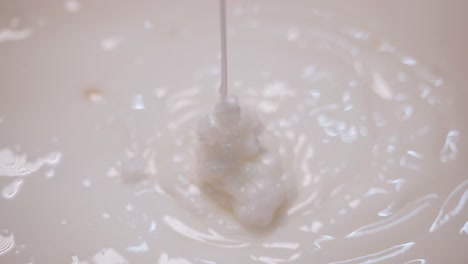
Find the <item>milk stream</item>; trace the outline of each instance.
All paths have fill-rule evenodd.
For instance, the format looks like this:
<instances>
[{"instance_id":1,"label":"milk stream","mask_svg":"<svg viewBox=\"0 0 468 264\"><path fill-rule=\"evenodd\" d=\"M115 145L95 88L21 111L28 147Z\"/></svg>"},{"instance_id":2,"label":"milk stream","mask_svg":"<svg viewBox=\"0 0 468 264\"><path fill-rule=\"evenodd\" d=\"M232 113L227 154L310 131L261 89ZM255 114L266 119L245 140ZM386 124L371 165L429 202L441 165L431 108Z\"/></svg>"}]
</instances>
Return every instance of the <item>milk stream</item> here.
<instances>
[{"instance_id":1,"label":"milk stream","mask_svg":"<svg viewBox=\"0 0 468 264\"><path fill-rule=\"evenodd\" d=\"M211 113L201 119L197 130L196 163L196 168L195 172L199 187L213 200L233 213L242 224L254 227L266 227L272 223L281 206L285 206L285 201L287 196L286 181L290 181L289 177L284 177L278 156L262 144L260 137L264 132L263 125L254 109L247 109L241 105L237 97L228 95L227 91L227 61L225 0L220 0L221 71L220 98Z\"/></svg>"},{"instance_id":2,"label":"milk stream","mask_svg":"<svg viewBox=\"0 0 468 264\"><path fill-rule=\"evenodd\" d=\"M227 51L226 28L226 1L224 0L219 0L220 6L220 12L219 10L220 16L220 36L221 58L221 75L220 94L221 100L225 99L228 93L227 80L228 80L227 71L228 67L227 56Z\"/></svg>"}]
</instances>

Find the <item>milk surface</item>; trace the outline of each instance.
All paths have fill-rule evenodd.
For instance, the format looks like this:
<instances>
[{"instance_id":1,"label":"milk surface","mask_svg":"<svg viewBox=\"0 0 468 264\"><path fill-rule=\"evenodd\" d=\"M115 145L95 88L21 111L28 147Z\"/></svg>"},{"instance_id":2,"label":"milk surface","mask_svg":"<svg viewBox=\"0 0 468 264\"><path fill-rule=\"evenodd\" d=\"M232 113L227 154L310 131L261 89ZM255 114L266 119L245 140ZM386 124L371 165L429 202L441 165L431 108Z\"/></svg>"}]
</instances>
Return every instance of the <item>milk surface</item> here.
<instances>
[{"instance_id":1,"label":"milk surface","mask_svg":"<svg viewBox=\"0 0 468 264\"><path fill-rule=\"evenodd\" d=\"M342 14L342 9L320 3L300 2L296 5L286 5L281 1L228 3L228 38L230 55L229 88L245 109L253 109L263 125L262 146L277 157L282 171L289 178L281 186L287 202L275 211L277 215L267 228L253 228L242 224L230 208L222 205L203 190L197 179L197 129L199 120L213 112L219 85L219 44L217 3L212 1L152 1L139 5L125 1L71 1L43 3L36 1L15 1L0 4L0 70L1 74L0 109L0 263L436 263L463 263L466 258L467 229L466 123L463 88L467 85L434 61L399 47L385 31L375 31L360 18Z\"/></svg>"}]
</instances>

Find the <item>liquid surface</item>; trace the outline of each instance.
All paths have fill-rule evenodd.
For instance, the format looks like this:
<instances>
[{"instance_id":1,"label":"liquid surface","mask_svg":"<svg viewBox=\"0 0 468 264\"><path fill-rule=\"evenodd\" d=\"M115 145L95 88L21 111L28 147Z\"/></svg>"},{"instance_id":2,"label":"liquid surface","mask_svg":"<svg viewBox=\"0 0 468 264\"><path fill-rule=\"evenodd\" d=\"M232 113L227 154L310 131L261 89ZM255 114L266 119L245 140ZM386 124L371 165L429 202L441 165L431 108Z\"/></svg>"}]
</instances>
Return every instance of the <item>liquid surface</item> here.
<instances>
[{"instance_id":1,"label":"liquid surface","mask_svg":"<svg viewBox=\"0 0 468 264\"><path fill-rule=\"evenodd\" d=\"M197 120L210 110L216 99L219 77L218 10L215 2L179 5L172 1L151 2L144 6L127 5L124 1L66 1L62 5L20 1L0 5L0 70L2 77L0 102L0 263L396 263L463 263L468 256L464 249L468 241L466 154L466 121L463 114L461 87L445 73L393 45L384 35L370 31L355 21L308 4L287 6L262 2L234 3L229 10L230 91L258 112L284 164L283 170L294 176L296 196L270 229L256 232L239 225L233 217L204 197L192 180Z\"/></svg>"}]
</instances>

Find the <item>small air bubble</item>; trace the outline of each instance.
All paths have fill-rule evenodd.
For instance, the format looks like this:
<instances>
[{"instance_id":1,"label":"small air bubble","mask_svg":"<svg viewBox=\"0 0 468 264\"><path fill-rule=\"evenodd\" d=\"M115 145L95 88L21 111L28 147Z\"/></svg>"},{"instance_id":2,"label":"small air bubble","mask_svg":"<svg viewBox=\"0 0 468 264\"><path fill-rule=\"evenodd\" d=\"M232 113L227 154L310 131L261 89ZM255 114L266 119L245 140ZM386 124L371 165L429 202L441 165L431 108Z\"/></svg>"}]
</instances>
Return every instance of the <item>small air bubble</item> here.
<instances>
[{"instance_id":1,"label":"small air bubble","mask_svg":"<svg viewBox=\"0 0 468 264\"><path fill-rule=\"evenodd\" d=\"M79 2L76 0L66 0L64 4L65 10L71 13L75 13L79 11L81 7Z\"/></svg>"},{"instance_id":2,"label":"small air bubble","mask_svg":"<svg viewBox=\"0 0 468 264\"><path fill-rule=\"evenodd\" d=\"M52 178L54 176L55 172L53 169L49 169L51 170L47 170L45 173L45 177L48 178Z\"/></svg>"},{"instance_id":3,"label":"small air bubble","mask_svg":"<svg viewBox=\"0 0 468 264\"><path fill-rule=\"evenodd\" d=\"M144 28L147 29L151 29L153 28L153 24L150 20L146 20L144 23Z\"/></svg>"},{"instance_id":4,"label":"small air bubble","mask_svg":"<svg viewBox=\"0 0 468 264\"><path fill-rule=\"evenodd\" d=\"M120 39L115 37L110 37L112 38L103 39L100 44L101 48L105 50L112 50L116 48L120 45L121 41Z\"/></svg>"},{"instance_id":5,"label":"small air bubble","mask_svg":"<svg viewBox=\"0 0 468 264\"><path fill-rule=\"evenodd\" d=\"M89 179L85 179L82 181L82 185L85 187L90 187L92 184L90 180Z\"/></svg>"},{"instance_id":6,"label":"small air bubble","mask_svg":"<svg viewBox=\"0 0 468 264\"><path fill-rule=\"evenodd\" d=\"M141 110L145 108L144 104L143 95L141 94L136 94L138 95L134 96L133 101L133 109L137 110Z\"/></svg>"}]
</instances>

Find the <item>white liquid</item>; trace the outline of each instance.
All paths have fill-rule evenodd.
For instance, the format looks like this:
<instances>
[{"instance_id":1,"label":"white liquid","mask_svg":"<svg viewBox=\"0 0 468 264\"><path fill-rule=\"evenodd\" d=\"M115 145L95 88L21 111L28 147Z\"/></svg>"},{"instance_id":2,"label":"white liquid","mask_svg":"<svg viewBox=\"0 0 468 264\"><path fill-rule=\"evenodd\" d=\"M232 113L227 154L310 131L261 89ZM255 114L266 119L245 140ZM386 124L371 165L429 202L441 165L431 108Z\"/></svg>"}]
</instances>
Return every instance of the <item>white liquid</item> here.
<instances>
[{"instance_id":1,"label":"white liquid","mask_svg":"<svg viewBox=\"0 0 468 264\"><path fill-rule=\"evenodd\" d=\"M2 83L0 91L0 150L10 156L0 161L0 168L15 168L7 171L25 171L19 165L33 164L34 172L16 176L0 175L1 190L15 182L21 184L11 199L0 198L0 263L289 263L462 263L468 256L464 249L467 242L466 126L458 85L441 70L435 73L420 58L401 51L380 35L353 25L352 21L311 7L308 3L293 5L254 3L231 6L228 35L230 46L230 93L257 110L283 162L283 171L294 176L297 195L269 230L250 230L239 224L235 217L203 194L193 181L197 119L210 111L219 79L217 6L213 2L201 3L150 2L141 6L118 1L81 1L76 12L65 11L62 4L25 3L13 1L0 7L7 20L1 20L0 48ZM48 153L60 153L58 164ZM17 158L16 166L11 166L11 156Z\"/></svg>"}]
</instances>

